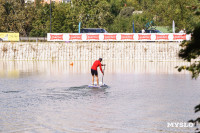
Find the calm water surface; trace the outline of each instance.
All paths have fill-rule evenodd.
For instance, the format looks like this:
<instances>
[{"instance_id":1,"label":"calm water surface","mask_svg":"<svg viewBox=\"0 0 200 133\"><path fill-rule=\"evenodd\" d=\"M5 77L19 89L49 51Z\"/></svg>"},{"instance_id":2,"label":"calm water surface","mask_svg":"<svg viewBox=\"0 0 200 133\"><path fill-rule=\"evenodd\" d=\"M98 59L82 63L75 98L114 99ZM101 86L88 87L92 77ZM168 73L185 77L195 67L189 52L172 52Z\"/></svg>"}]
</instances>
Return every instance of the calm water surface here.
<instances>
[{"instance_id":1,"label":"calm water surface","mask_svg":"<svg viewBox=\"0 0 200 133\"><path fill-rule=\"evenodd\" d=\"M86 86L91 83L90 69L92 62L74 62L74 66L70 66L68 62L8 62L0 62L0 132L5 133L97 133L176 133L186 133L193 132L195 128L167 128L167 122L186 122L197 117L193 110L195 105L199 104L200 98L200 80L191 80L191 75L186 72L178 73L174 67L184 63L168 62L103 62L107 64L105 72L104 81L109 87L105 89L90 89Z\"/></svg>"}]
</instances>

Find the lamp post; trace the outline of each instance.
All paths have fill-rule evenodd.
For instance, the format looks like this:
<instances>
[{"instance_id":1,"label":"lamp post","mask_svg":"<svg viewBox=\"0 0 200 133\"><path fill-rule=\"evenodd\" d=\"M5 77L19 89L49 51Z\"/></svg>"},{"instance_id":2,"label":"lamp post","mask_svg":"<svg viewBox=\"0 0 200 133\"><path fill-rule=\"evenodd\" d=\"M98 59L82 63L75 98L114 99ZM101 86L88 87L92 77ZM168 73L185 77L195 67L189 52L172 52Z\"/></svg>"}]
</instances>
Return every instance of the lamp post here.
<instances>
[{"instance_id":1,"label":"lamp post","mask_svg":"<svg viewBox=\"0 0 200 133\"><path fill-rule=\"evenodd\" d=\"M50 1L50 34L51 32L51 0Z\"/></svg>"},{"instance_id":2,"label":"lamp post","mask_svg":"<svg viewBox=\"0 0 200 133\"><path fill-rule=\"evenodd\" d=\"M135 33L134 22L134 20L132 24L133 29L133 33Z\"/></svg>"}]
</instances>

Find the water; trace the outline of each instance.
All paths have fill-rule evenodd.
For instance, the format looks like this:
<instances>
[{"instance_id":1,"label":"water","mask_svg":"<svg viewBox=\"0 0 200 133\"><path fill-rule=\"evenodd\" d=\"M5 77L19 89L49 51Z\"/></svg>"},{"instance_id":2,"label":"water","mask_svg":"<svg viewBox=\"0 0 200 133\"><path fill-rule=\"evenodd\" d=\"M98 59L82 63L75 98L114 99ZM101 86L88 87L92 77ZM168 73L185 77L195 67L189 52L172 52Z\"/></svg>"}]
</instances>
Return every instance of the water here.
<instances>
[{"instance_id":1,"label":"water","mask_svg":"<svg viewBox=\"0 0 200 133\"><path fill-rule=\"evenodd\" d=\"M0 62L0 132L5 133L91 133L95 132L100 133L162 133L175 133L184 132L182 133L194 132L194 128L167 128L167 122L186 122L191 119L197 118L197 114L194 114L194 106L199 104L200 98L199 96L200 92L200 80L191 80L191 75L187 72L178 73L174 66L185 64L180 62L105 62L107 65L105 71L104 81L109 87L107 88L91 89L86 86L91 83L90 67L93 62L74 62L74 66L70 66L68 62ZM101 80L101 75L99 75Z\"/></svg>"}]
</instances>

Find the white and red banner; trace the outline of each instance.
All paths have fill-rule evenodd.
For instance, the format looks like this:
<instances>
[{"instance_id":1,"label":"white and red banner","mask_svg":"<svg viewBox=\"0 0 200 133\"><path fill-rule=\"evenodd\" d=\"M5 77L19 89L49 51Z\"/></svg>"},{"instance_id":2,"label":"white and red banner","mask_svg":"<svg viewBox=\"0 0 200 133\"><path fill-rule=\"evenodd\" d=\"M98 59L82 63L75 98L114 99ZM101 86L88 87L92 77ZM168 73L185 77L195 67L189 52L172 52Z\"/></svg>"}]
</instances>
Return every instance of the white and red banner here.
<instances>
[{"instance_id":1,"label":"white and red banner","mask_svg":"<svg viewBox=\"0 0 200 133\"><path fill-rule=\"evenodd\" d=\"M191 40L191 36L190 34L178 33L48 33L47 36L47 40L50 41L176 41Z\"/></svg>"}]
</instances>

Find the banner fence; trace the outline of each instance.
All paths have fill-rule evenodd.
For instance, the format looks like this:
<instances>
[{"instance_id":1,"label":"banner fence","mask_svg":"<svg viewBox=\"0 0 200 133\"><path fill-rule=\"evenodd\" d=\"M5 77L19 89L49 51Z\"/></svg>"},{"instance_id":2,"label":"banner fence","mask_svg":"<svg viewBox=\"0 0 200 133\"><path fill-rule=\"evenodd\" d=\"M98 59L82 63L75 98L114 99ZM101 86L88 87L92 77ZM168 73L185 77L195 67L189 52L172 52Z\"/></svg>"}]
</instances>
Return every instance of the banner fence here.
<instances>
[{"instance_id":1,"label":"banner fence","mask_svg":"<svg viewBox=\"0 0 200 133\"><path fill-rule=\"evenodd\" d=\"M47 41L176 41L191 40L191 34L179 33L48 33L47 36Z\"/></svg>"}]
</instances>

